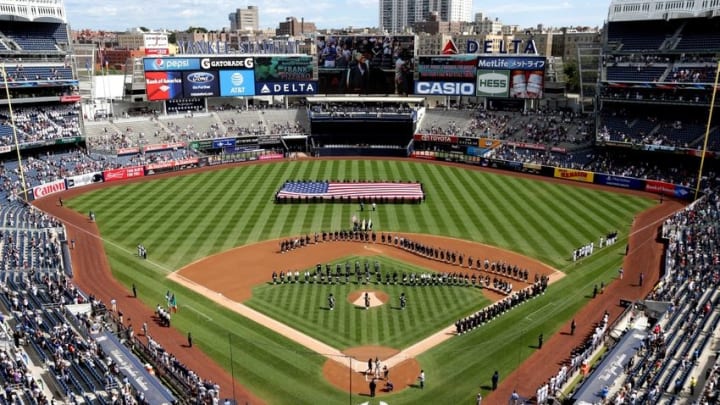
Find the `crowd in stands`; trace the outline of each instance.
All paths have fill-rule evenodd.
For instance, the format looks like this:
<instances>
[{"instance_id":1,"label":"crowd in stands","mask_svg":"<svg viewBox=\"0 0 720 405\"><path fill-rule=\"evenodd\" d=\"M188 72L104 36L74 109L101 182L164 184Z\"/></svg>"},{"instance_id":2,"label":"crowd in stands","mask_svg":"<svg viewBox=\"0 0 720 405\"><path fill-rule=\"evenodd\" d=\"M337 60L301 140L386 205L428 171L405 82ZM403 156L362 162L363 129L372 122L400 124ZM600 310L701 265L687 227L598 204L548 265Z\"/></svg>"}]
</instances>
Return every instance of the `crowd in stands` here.
<instances>
[{"instance_id":1,"label":"crowd in stands","mask_svg":"<svg viewBox=\"0 0 720 405\"><path fill-rule=\"evenodd\" d=\"M468 113L466 117L451 115L454 119L447 121L442 118L449 112L441 110L427 110L421 127L418 132L425 134L438 134L468 137L476 137L514 141L547 145L569 144L576 145L588 145L593 138L593 123L591 118L571 111L559 110L532 109L525 111L512 111L490 110L479 108L472 114ZM455 113L463 110L452 110Z\"/></svg>"},{"instance_id":2,"label":"crowd in stands","mask_svg":"<svg viewBox=\"0 0 720 405\"><path fill-rule=\"evenodd\" d=\"M335 104L312 104L308 109L312 117L320 117L324 116L333 117L351 117L359 115L410 115L416 110L410 106L404 105L364 102L362 103L346 103L341 105Z\"/></svg>"},{"instance_id":3,"label":"crowd in stands","mask_svg":"<svg viewBox=\"0 0 720 405\"><path fill-rule=\"evenodd\" d=\"M710 358L715 357L716 350L709 345L720 322L720 314L716 309L720 301L717 290L720 279L717 234L720 215L720 197L717 188L708 188L704 198L666 219L663 224L663 238L668 240L665 258L665 275L646 298L647 302L663 302L668 304L667 310L649 318L652 323L648 325L648 334L641 343L639 350L631 356L620 379L611 386L605 386L599 394L602 400L610 403L624 405L643 403L689 403L696 399L695 386L702 377L704 387L698 389L700 403L704 404L718 397L716 366L711 362L704 368L703 364ZM607 326L606 316L583 348L574 349L569 372L580 370L584 376L588 373L588 360L604 337ZM633 323L639 309L633 308L629 315L629 325Z\"/></svg>"},{"instance_id":4,"label":"crowd in stands","mask_svg":"<svg viewBox=\"0 0 720 405\"><path fill-rule=\"evenodd\" d=\"M69 137L81 136L79 120L79 104L70 105L49 105L17 108L13 110L18 143L38 142ZM9 110L3 108L0 112L0 145L14 145L14 137Z\"/></svg>"},{"instance_id":5,"label":"crowd in stands","mask_svg":"<svg viewBox=\"0 0 720 405\"><path fill-rule=\"evenodd\" d=\"M121 312L110 308L92 295L86 295L74 285L60 262L60 241L65 239L64 229L58 221L24 204L13 202L1 205L0 215L3 219L3 234L0 243L3 247L3 265L0 271L0 375L0 401L7 403L28 403L49 404L51 398L73 404L81 403L148 404L145 396L130 383L123 367L104 351L93 337L102 332L113 332L131 349L142 349L156 369L163 371L163 375L183 398L198 404L218 403L220 387L210 381L202 379L152 338L146 328L142 338L134 335L131 320L124 320ZM56 387L46 385L31 364L48 365L45 369ZM23 265L34 253L49 258L43 265L27 266ZM90 303L90 311L75 314L67 309L65 305ZM13 252L13 246L24 246L29 248ZM8 258L7 254L20 257L17 261Z\"/></svg>"}]
</instances>

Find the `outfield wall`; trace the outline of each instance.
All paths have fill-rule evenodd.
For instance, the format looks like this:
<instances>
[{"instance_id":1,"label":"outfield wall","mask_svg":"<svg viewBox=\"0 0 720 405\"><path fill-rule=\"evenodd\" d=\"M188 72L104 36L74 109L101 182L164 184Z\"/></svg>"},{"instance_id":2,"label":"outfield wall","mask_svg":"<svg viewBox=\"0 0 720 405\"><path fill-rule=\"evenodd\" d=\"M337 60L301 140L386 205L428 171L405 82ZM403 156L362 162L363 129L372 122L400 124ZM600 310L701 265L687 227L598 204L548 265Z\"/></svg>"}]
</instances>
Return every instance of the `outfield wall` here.
<instances>
[{"instance_id":1,"label":"outfield wall","mask_svg":"<svg viewBox=\"0 0 720 405\"><path fill-rule=\"evenodd\" d=\"M526 163L454 153L436 152L412 152L411 158L433 161L444 161L469 164L470 165L533 174L544 177L558 178L566 180L648 192L688 200L693 198L694 190L686 186L654 180L641 179L573 169L555 167L531 163ZM32 188L29 198L33 200L74 188L100 182L110 182L142 177L163 173L181 171L192 168L261 160L284 160L284 155L277 153L259 152L255 154L243 154L180 159L159 163L113 169L64 178Z\"/></svg>"},{"instance_id":2,"label":"outfield wall","mask_svg":"<svg viewBox=\"0 0 720 405\"><path fill-rule=\"evenodd\" d=\"M677 198L691 200L694 195L694 190L689 187L656 180L641 179L567 168L561 168L531 163L525 163L492 158L487 158L450 152L414 152L411 157L426 160L446 161L504 170L528 173L546 177L556 178L573 181L641 191Z\"/></svg>"}]
</instances>

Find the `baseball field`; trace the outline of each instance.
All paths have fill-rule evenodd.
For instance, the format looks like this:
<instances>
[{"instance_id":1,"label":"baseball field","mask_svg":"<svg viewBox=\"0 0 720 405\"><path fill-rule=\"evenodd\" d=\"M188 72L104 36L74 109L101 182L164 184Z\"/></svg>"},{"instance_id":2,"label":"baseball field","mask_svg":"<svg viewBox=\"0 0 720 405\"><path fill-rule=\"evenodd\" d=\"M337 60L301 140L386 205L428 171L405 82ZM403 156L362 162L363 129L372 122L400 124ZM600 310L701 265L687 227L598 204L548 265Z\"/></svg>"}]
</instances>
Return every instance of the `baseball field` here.
<instances>
[{"instance_id":1,"label":"baseball field","mask_svg":"<svg viewBox=\"0 0 720 405\"><path fill-rule=\"evenodd\" d=\"M280 238L348 228L353 215L372 218L376 232L400 232L432 235L472 241L511 251L536 260L565 274L542 295L470 334L450 339L415 358L428 375L426 389L405 389L382 398L390 404L431 403L441 402L470 403L478 391L484 390L494 369L505 377L531 354L539 332L550 336L588 302L594 284L610 284L622 262L628 230L636 214L658 203L650 198L533 179L415 161L371 160L322 160L250 165L107 187L68 199L66 205L83 214L93 210L114 277L128 287L133 283L140 287L140 298L149 309L165 301L166 291L175 293L180 311L173 317L173 328L192 333L197 346L236 377L238 382L269 404L348 403L348 393L329 383L322 373L326 358L166 278L189 264L202 265L206 257ZM490 302L479 291L457 287L413 293L410 312L374 309L368 317L358 317L357 311L338 309L330 319L322 308L328 289L321 286L269 286L259 282L247 304L339 349L370 344L402 349L440 326L451 324L456 318L476 311ZM273 204L274 194L285 180L383 180L422 181L427 201L411 205L380 205L375 212L359 210L358 204ZM571 259L572 250L618 229L619 242L575 263ZM136 257L138 243L147 247L148 260ZM239 259L237 269L227 270L240 278L247 276ZM298 269L288 255L287 268L271 268L266 271ZM370 400L356 393L349 397L352 404ZM380 256L384 266L405 266L385 257ZM338 294L350 294L352 286L337 287ZM387 295L396 296L400 289L385 286ZM337 256L336 261L347 260L348 256ZM388 332L367 334L366 330ZM226 387L222 396L230 396Z\"/></svg>"}]
</instances>

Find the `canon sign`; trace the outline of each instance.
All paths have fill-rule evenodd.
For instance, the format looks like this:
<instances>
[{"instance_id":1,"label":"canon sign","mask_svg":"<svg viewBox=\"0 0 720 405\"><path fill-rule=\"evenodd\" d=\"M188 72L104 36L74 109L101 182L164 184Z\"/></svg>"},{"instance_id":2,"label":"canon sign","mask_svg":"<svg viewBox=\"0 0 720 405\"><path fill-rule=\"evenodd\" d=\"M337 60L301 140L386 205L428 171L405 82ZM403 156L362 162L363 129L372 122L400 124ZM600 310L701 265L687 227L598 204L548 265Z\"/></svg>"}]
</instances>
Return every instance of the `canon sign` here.
<instances>
[{"instance_id":1,"label":"canon sign","mask_svg":"<svg viewBox=\"0 0 720 405\"><path fill-rule=\"evenodd\" d=\"M475 96L475 83L453 82L418 81L415 85L415 94L424 95L444 95L467 96Z\"/></svg>"},{"instance_id":2,"label":"canon sign","mask_svg":"<svg viewBox=\"0 0 720 405\"><path fill-rule=\"evenodd\" d=\"M56 180L56 181L49 183L44 184L33 188L33 194L35 199L41 198L45 196L49 195L66 190L65 180Z\"/></svg>"}]
</instances>

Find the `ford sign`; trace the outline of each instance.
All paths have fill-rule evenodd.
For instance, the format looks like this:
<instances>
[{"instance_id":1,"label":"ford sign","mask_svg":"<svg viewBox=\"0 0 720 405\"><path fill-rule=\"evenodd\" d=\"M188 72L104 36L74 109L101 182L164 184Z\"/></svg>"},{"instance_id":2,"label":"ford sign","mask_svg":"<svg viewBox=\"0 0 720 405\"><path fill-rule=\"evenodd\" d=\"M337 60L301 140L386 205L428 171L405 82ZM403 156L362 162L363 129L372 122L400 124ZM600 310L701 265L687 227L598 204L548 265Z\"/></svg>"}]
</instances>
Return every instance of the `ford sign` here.
<instances>
[{"instance_id":1,"label":"ford sign","mask_svg":"<svg viewBox=\"0 0 720 405\"><path fill-rule=\"evenodd\" d=\"M192 73L187 76L187 80L193 83L209 83L215 80L215 76L211 73L205 72L194 72L196 73Z\"/></svg>"}]
</instances>

